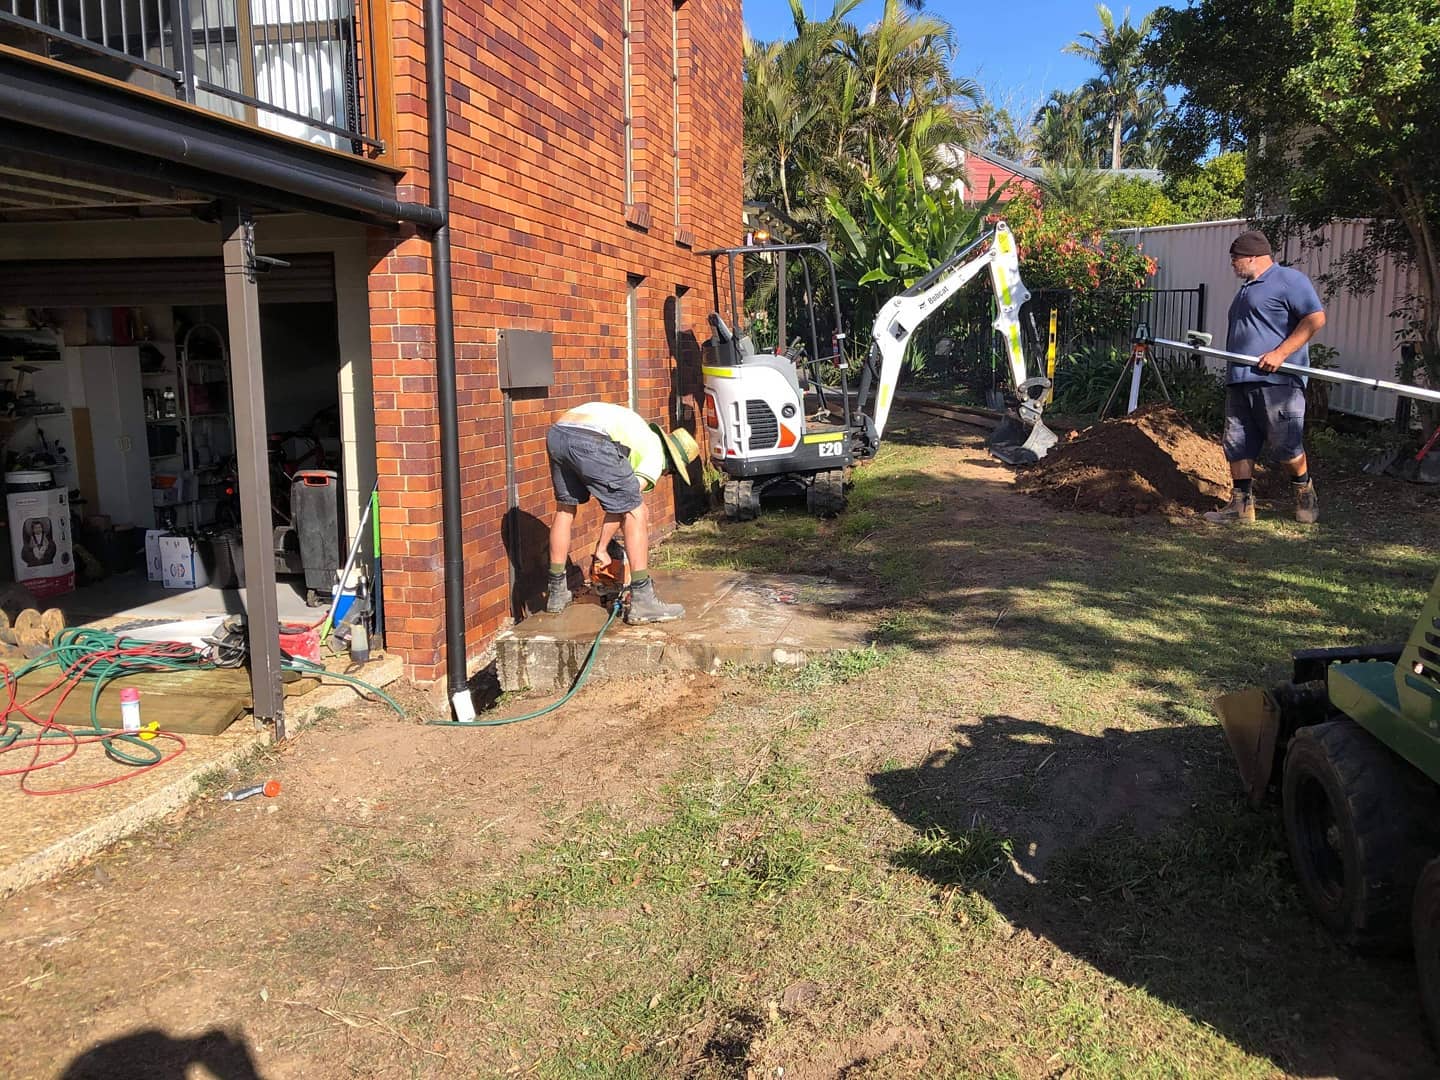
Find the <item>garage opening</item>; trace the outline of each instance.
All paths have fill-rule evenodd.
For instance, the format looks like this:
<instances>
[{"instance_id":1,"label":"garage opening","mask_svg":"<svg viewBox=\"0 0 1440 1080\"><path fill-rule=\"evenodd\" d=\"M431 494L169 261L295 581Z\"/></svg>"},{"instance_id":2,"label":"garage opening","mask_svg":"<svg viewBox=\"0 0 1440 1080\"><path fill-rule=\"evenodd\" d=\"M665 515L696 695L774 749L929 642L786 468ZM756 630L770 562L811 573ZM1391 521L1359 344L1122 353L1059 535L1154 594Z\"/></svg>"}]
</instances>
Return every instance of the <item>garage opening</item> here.
<instances>
[{"instance_id":1,"label":"garage opening","mask_svg":"<svg viewBox=\"0 0 1440 1080\"><path fill-rule=\"evenodd\" d=\"M0 459L6 487L6 512L0 522L0 577L7 588L28 590L39 608L61 607L69 623L125 624L193 619L244 612L244 562L240 534L234 404L222 265L217 258L0 262ZM363 569L340 581L356 498L346 498L346 463L373 457L373 431L360 431L342 409L339 322L332 255L299 254L281 257L260 281L260 307L274 548L280 615L286 622L312 624L323 618L337 591L345 604L368 590Z\"/></svg>"}]
</instances>

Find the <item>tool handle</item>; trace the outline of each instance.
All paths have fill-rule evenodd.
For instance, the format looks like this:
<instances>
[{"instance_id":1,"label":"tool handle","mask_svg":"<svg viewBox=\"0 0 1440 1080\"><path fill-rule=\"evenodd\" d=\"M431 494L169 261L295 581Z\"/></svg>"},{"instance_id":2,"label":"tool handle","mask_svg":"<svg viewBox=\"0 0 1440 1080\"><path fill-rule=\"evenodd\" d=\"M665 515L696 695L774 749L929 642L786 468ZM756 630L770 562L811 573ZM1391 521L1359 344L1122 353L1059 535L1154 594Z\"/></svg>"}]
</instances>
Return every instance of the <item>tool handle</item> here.
<instances>
[{"instance_id":1,"label":"tool handle","mask_svg":"<svg viewBox=\"0 0 1440 1080\"><path fill-rule=\"evenodd\" d=\"M1287 362L1279 364L1278 371L1332 382L1357 385L1370 389L1391 392L1403 397L1432 402L1440 404L1440 391L1332 370L1291 364ZM1219 359L1231 363L1257 368L1259 357L1166 339L1153 338L1150 344Z\"/></svg>"}]
</instances>

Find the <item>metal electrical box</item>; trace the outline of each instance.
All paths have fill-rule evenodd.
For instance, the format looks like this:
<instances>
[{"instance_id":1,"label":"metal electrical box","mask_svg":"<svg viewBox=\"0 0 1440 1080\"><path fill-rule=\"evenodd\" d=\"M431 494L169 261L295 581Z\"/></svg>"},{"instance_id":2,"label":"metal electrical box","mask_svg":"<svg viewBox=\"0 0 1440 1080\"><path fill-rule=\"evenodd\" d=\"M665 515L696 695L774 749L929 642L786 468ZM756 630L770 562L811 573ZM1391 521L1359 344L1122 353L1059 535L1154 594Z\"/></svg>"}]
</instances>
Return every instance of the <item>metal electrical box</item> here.
<instances>
[{"instance_id":1,"label":"metal electrical box","mask_svg":"<svg viewBox=\"0 0 1440 1080\"><path fill-rule=\"evenodd\" d=\"M552 385L554 376L552 337L551 332L508 329L498 331L499 378L500 390L511 390L548 388Z\"/></svg>"}]
</instances>

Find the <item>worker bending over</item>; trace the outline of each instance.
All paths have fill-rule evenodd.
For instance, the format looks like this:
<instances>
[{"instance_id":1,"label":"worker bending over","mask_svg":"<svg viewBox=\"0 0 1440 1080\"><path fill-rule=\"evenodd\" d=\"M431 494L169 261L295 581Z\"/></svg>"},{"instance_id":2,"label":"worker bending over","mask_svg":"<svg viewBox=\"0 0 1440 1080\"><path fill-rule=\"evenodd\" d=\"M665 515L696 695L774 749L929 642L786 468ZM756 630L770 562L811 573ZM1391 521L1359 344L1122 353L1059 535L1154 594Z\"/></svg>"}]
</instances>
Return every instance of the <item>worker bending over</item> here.
<instances>
[{"instance_id":1,"label":"worker bending over","mask_svg":"<svg viewBox=\"0 0 1440 1080\"><path fill-rule=\"evenodd\" d=\"M565 412L547 432L547 451L557 506L550 534L547 612L559 614L572 600L566 570L576 507L594 496L606 514L595 554L597 564L608 562L606 547L617 530L622 531L631 573L631 591L625 620L632 624L663 622L683 618L684 606L660 602L648 569L649 517L641 491L650 491L669 467L684 483L689 483L688 465L698 457L699 447L689 432L679 428L669 434L626 407L594 401Z\"/></svg>"}]
</instances>

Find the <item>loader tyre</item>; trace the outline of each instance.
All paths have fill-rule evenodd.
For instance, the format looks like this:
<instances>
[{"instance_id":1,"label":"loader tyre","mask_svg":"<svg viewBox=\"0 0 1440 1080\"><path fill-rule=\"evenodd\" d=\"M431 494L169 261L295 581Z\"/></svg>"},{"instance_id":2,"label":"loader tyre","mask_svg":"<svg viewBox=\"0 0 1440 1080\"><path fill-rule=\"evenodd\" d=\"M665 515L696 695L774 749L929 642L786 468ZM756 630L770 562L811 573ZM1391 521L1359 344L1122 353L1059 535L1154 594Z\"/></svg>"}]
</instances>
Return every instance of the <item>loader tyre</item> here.
<instances>
[{"instance_id":1,"label":"loader tyre","mask_svg":"<svg viewBox=\"0 0 1440 1080\"><path fill-rule=\"evenodd\" d=\"M1301 728L1291 740L1285 759L1282 785L1283 813L1289 849L1302 896L1319 920L1342 942L1363 948L1388 949L1406 946L1415 885L1425 860L1434 854L1424 816L1435 812L1435 789L1426 779L1353 721L1341 720Z\"/></svg>"},{"instance_id":2,"label":"loader tyre","mask_svg":"<svg viewBox=\"0 0 1440 1080\"><path fill-rule=\"evenodd\" d=\"M820 517L832 517L844 512L847 500L845 486L845 469L834 469L820 472L814 475L811 483L807 490L807 508L810 513Z\"/></svg>"},{"instance_id":3,"label":"loader tyre","mask_svg":"<svg viewBox=\"0 0 1440 1080\"><path fill-rule=\"evenodd\" d=\"M760 508L759 494L755 492L753 482L746 480L730 480L723 485L723 498L725 513L728 519L736 521L746 521L753 520L759 516Z\"/></svg>"},{"instance_id":4,"label":"loader tyre","mask_svg":"<svg viewBox=\"0 0 1440 1080\"><path fill-rule=\"evenodd\" d=\"M1415 953L1418 980L1431 1039L1440 1046L1440 857L1429 861L1422 873L1414 895L1412 913L1412 934Z\"/></svg>"}]
</instances>

